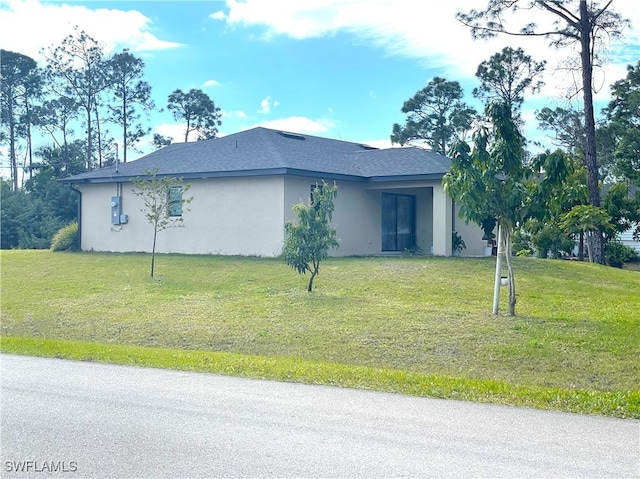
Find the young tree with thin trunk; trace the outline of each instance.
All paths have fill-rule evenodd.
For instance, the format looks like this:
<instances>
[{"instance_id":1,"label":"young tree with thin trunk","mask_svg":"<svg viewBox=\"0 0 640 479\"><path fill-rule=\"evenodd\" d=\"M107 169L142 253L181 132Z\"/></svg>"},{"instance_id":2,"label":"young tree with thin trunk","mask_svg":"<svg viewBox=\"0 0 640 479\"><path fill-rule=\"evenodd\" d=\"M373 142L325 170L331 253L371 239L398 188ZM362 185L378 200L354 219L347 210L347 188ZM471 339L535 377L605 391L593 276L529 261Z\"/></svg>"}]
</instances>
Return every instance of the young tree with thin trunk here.
<instances>
[{"instance_id":1,"label":"young tree with thin trunk","mask_svg":"<svg viewBox=\"0 0 640 479\"><path fill-rule=\"evenodd\" d=\"M177 178L165 176L158 176L158 169L146 170L146 178L137 178L132 181L134 194L142 199L144 206L141 210L147 220L153 228L152 254L150 275L153 279L155 272L155 253L158 233L166 229L183 225L183 215L184 207L191 203L193 197L186 198L184 194L189 190L190 185L183 182L181 178Z\"/></svg>"},{"instance_id":2,"label":"young tree with thin trunk","mask_svg":"<svg viewBox=\"0 0 640 479\"><path fill-rule=\"evenodd\" d=\"M310 275L307 291L312 292L314 278L319 274L320 262L327 258L330 249L337 249L339 245L336 235L336 230L330 226L334 207L333 201L337 196L337 185L329 186L324 180L322 186L318 185L312 190L311 199L308 205L302 202L293 206L293 210L299 218L297 224L288 220L285 224L286 237L283 249L283 256L285 263L294 269L300 274L304 274L308 271Z\"/></svg>"},{"instance_id":3,"label":"young tree with thin trunk","mask_svg":"<svg viewBox=\"0 0 640 479\"><path fill-rule=\"evenodd\" d=\"M596 149L596 133L593 100L593 68L599 61L598 53L607 39L621 37L623 29L628 22L612 9L613 0L606 1L602 6L600 2L588 0L489 0L484 10L472 10L467 13L458 12L457 19L470 28L474 38L490 38L500 34L520 36L540 36L548 38L553 46L559 48L577 46L579 51L586 145L585 152L585 160L588 175L587 182L591 206L600 207L599 173ZM594 258L596 262L604 264L604 238L600 233L595 239ZM519 28L507 28L507 16L514 18L522 17L524 21ZM542 19L550 20L551 26L547 28L537 23L532 22L532 13L538 13Z\"/></svg>"},{"instance_id":4,"label":"young tree with thin trunk","mask_svg":"<svg viewBox=\"0 0 640 479\"><path fill-rule=\"evenodd\" d=\"M481 226L488 217L495 218L498 224L498 252L496 274L496 290L499 290L502 256L506 259L509 282L509 315L515 316L516 294L515 279L511 259L511 237L515 227L525 219L530 193L527 186L528 169L524 166L525 140L512 116L512 109L505 103L492 103L487 106L487 115L491 123L491 130L482 129L474 135L473 148L465 142L458 142L452 149L452 166L443 179L444 190L460 205L460 214L468 221L472 221ZM498 314L498 305L494 302L493 314Z\"/></svg>"}]
</instances>

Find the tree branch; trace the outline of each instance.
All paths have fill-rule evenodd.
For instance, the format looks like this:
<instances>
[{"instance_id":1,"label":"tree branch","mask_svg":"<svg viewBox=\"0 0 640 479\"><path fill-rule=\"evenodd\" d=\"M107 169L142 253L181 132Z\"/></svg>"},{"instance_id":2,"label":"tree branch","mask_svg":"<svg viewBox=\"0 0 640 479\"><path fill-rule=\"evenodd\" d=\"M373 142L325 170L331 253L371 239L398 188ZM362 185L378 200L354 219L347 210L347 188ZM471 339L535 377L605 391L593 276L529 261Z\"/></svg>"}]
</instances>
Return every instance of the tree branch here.
<instances>
[{"instance_id":1,"label":"tree branch","mask_svg":"<svg viewBox=\"0 0 640 479\"><path fill-rule=\"evenodd\" d=\"M593 16L594 24L595 24L598 18L609 8L613 1L614 0L609 0L605 6L597 13Z\"/></svg>"},{"instance_id":2,"label":"tree branch","mask_svg":"<svg viewBox=\"0 0 640 479\"><path fill-rule=\"evenodd\" d=\"M539 0L538 3L545 9L564 19L568 23L578 30L580 19L572 14L571 12L559 5L556 6L557 8L551 6L544 0Z\"/></svg>"}]
</instances>

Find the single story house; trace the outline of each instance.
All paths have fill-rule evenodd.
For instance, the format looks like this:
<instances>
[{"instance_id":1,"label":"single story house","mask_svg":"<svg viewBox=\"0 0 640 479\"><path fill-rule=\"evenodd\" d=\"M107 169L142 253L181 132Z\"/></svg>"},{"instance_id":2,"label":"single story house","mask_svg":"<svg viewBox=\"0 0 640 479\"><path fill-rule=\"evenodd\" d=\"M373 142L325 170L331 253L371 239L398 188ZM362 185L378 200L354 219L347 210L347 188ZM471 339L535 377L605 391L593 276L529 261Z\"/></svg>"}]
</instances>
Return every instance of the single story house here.
<instances>
[{"instance_id":1,"label":"single story house","mask_svg":"<svg viewBox=\"0 0 640 479\"><path fill-rule=\"evenodd\" d=\"M447 257L452 254L452 231L457 230L466 244L465 255L483 255L485 243L480 228L457 218L455 205L442 189L441 180L450 167L450 159L417 147L379 149L356 143L259 127L211 140L172 144L134 161L87 172L64 180L80 193L79 229L81 250L120 252L150 252L152 247L152 227L144 217L142 200L132 193L132 179L146 176L145 172L157 168L157 175L182 178L192 186L186 195L194 197L189 210L171 212L183 215L183 226L159 232L156 251L168 253L234 255L274 257L281 254L285 236L284 225L287 220L297 220L291 206L301 201L308 201L312 187L325 181L339 186L332 223L336 229L341 248L331 253L336 256L381 255L416 250Z\"/></svg>"}]
</instances>

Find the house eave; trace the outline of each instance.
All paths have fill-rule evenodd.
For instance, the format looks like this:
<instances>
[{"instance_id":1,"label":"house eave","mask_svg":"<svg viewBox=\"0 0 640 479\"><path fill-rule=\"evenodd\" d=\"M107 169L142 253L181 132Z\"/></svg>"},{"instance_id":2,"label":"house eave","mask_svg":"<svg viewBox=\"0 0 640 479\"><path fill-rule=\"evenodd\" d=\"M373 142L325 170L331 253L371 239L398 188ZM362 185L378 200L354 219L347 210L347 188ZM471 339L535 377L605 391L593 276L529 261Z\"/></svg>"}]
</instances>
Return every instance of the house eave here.
<instances>
[{"instance_id":1,"label":"house eave","mask_svg":"<svg viewBox=\"0 0 640 479\"><path fill-rule=\"evenodd\" d=\"M431 174L425 174L403 175L375 176L365 179L369 182L374 183L388 182L403 181L413 181L436 180L442 180L445 173L435 173Z\"/></svg>"},{"instance_id":2,"label":"house eave","mask_svg":"<svg viewBox=\"0 0 640 479\"><path fill-rule=\"evenodd\" d=\"M207 172L171 173L159 173L157 177L178 177L186 180L243 177L270 176L293 176L317 178L320 177L329 180L359 182L367 181L365 178L359 176L343 174L310 170L286 168L277 168ZM59 182L73 184L97 184L120 183L129 182L135 179L144 178L146 175L121 175L116 172L114 172L108 176L76 179L61 179Z\"/></svg>"}]
</instances>

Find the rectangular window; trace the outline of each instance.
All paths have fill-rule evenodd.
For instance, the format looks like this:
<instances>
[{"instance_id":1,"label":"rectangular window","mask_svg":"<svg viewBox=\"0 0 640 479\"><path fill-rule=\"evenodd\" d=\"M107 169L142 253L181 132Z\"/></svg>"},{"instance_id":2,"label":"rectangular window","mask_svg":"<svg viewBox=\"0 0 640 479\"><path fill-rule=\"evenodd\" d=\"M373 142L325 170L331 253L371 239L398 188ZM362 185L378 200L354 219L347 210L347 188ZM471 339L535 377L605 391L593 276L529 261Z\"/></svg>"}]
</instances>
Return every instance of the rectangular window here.
<instances>
[{"instance_id":1,"label":"rectangular window","mask_svg":"<svg viewBox=\"0 0 640 479\"><path fill-rule=\"evenodd\" d=\"M401 195L382 193L382 251L402 251L415 247L415 196L409 195Z\"/></svg>"},{"instance_id":2,"label":"rectangular window","mask_svg":"<svg viewBox=\"0 0 640 479\"><path fill-rule=\"evenodd\" d=\"M174 217L178 216L182 216L182 187L178 186L170 187L168 194L168 215Z\"/></svg>"}]
</instances>

